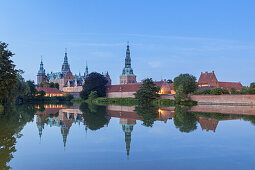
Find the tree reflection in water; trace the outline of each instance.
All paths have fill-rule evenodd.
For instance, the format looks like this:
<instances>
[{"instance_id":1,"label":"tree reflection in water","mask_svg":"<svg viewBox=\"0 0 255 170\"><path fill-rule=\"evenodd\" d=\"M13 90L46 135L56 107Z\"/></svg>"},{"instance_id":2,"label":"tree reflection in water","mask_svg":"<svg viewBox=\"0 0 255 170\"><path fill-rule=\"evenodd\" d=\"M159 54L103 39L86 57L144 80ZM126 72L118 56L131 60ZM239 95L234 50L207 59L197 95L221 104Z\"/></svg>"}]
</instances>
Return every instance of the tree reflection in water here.
<instances>
[{"instance_id":1,"label":"tree reflection in water","mask_svg":"<svg viewBox=\"0 0 255 170\"><path fill-rule=\"evenodd\" d=\"M7 165L11 160L13 157L13 153L17 151L15 147L16 143L16 139L21 137L22 135L20 132L27 123L33 121L34 115L36 111L36 109L32 106L31 106L24 105L16 108L13 106L6 106L4 109L3 115L0 116L0 165L0 169L10 169L11 167Z\"/></svg>"},{"instance_id":2,"label":"tree reflection in water","mask_svg":"<svg viewBox=\"0 0 255 170\"><path fill-rule=\"evenodd\" d=\"M136 106L135 111L136 111L138 115L142 117L143 124L141 124L147 127L152 127L154 123L154 122L158 116L158 108L152 105L146 104L142 104L144 105L140 105Z\"/></svg>"},{"instance_id":3,"label":"tree reflection in water","mask_svg":"<svg viewBox=\"0 0 255 170\"><path fill-rule=\"evenodd\" d=\"M184 106L177 106L175 107L174 122L175 126L181 131L179 132L184 132L188 133L193 131L197 129L197 120L196 116L192 113L188 113L187 110L188 109Z\"/></svg>"},{"instance_id":4,"label":"tree reflection in water","mask_svg":"<svg viewBox=\"0 0 255 170\"><path fill-rule=\"evenodd\" d=\"M80 105L80 109L83 113L83 115L85 122L84 122L87 127L91 130L97 130L103 127L109 123L110 117L107 115L106 108L105 106L100 106L92 104L83 103Z\"/></svg>"}]
</instances>

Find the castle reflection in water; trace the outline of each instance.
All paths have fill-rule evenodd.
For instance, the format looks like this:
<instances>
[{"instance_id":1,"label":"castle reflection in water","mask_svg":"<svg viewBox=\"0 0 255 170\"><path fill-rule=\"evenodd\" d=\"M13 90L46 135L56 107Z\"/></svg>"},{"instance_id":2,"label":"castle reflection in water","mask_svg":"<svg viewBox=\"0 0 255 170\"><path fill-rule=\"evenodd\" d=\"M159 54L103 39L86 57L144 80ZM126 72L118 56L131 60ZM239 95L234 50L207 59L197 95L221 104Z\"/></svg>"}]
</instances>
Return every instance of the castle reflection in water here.
<instances>
[{"instance_id":1,"label":"castle reflection in water","mask_svg":"<svg viewBox=\"0 0 255 170\"><path fill-rule=\"evenodd\" d=\"M63 144L66 148L67 139L70 129L73 124L84 125L86 131L91 128L87 126L90 124L87 122L89 118L87 114L80 110L80 105L74 105L68 108L63 105L46 105L42 106L37 106L38 111L37 114L36 123L38 128L40 139L42 138L43 130L46 125L52 127L59 127L63 138ZM190 108L186 108L187 114L194 113L196 121L199 122L200 126L202 130L215 132L218 125L220 121L239 119L244 118L241 116L252 116L252 122L255 117L255 106L237 106L215 105L198 105ZM119 118L121 127L125 135L126 150L127 156L129 156L130 150L131 138L131 134L135 125L137 120L143 121L143 117L137 114L134 106L106 106L103 125L98 128L90 129L92 130L96 130L100 128L108 125L112 117ZM179 119L174 115L177 115L175 107L157 108L157 115L154 121L161 121L165 123L170 119ZM182 132L190 132L184 130Z\"/></svg>"}]
</instances>

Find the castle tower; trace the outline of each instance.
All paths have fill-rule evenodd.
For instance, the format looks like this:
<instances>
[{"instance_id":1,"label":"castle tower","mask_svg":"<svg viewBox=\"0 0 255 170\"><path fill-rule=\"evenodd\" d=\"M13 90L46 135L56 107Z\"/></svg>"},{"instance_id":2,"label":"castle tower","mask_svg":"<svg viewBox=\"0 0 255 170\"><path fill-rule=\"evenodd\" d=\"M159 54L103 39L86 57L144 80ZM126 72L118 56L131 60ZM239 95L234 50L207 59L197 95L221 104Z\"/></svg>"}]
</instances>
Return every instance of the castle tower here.
<instances>
[{"instance_id":1,"label":"castle tower","mask_svg":"<svg viewBox=\"0 0 255 170\"><path fill-rule=\"evenodd\" d=\"M125 66L122 72L122 75L120 77L120 84L123 84L136 83L136 75L134 75L133 70L131 67L131 60L130 53L129 44L127 44L126 55L125 62Z\"/></svg>"},{"instance_id":2,"label":"castle tower","mask_svg":"<svg viewBox=\"0 0 255 170\"><path fill-rule=\"evenodd\" d=\"M87 77L89 73L88 70L87 60L86 63L85 73L84 77Z\"/></svg>"},{"instance_id":3,"label":"castle tower","mask_svg":"<svg viewBox=\"0 0 255 170\"><path fill-rule=\"evenodd\" d=\"M43 66L43 62L41 57L41 59L40 68L37 75L37 82L38 86L41 82L45 81L46 77L45 70Z\"/></svg>"},{"instance_id":4,"label":"castle tower","mask_svg":"<svg viewBox=\"0 0 255 170\"><path fill-rule=\"evenodd\" d=\"M68 63L68 61L67 52L65 48L65 52L64 63L62 65L62 70L60 70L64 73L66 73L70 71L70 67Z\"/></svg>"},{"instance_id":5,"label":"castle tower","mask_svg":"<svg viewBox=\"0 0 255 170\"><path fill-rule=\"evenodd\" d=\"M112 85L111 84L111 79L109 74L107 70L107 72L105 76L108 81L106 86Z\"/></svg>"},{"instance_id":6,"label":"castle tower","mask_svg":"<svg viewBox=\"0 0 255 170\"><path fill-rule=\"evenodd\" d=\"M120 124L122 124L122 130L124 131L125 135L126 150L127 158L129 158L130 150L131 138L131 134L133 130L134 125L136 124L136 120L129 119L125 119L121 118L120 120Z\"/></svg>"}]
</instances>

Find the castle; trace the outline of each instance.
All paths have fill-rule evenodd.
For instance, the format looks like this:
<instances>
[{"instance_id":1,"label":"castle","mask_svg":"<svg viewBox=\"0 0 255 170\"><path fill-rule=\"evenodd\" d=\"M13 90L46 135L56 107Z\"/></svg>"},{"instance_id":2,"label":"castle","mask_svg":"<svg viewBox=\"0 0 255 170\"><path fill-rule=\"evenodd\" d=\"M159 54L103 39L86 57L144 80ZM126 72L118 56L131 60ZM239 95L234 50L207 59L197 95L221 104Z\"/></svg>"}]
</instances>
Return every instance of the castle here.
<instances>
[{"instance_id":1,"label":"castle","mask_svg":"<svg viewBox=\"0 0 255 170\"><path fill-rule=\"evenodd\" d=\"M63 92L71 94L75 97L79 97L79 93L82 91L82 87L85 83L85 78L89 75L88 69L87 62L84 74L73 75L71 71L70 66L68 62L67 52L65 50L64 63L63 61L61 72L51 73L46 74L43 66L43 62L41 61L39 70L37 76L37 85L44 81L48 82L59 83L59 90ZM125 61L125 65L120 76L120 85L111 85L111 79L109 73L103 74L106 78L108 80L107 87L106 97L111 98L118 98L133 97L136 92L142 84L137 82L136 77L133 70L131 66L131 62L130 49L129 44L127 44ZM208 88L213 88L217 87L224 88L230 91L231 88L235 88L239 92L243 87L240 82L222 82L217 79L213 70L211 73L206 72L204 73L202 72L199 79L197 83L198 87L198 90L202 90ZM175 94L175 91L173 87L173 83L169 83L165 80L160 80L162 81L157 81L153 82L160 88L159 94L164 95Z\"/></svg>"},{"instance_id":2,"label":"castle","mask_svg":"<svg viewBox=\"0 0 255 170\"><path fill-rule=\"evenodd\" d=\"M86 64L85 71L83 75L79 74L73 74L71 71L68 61L67 51L65 51L64 61L62 65L61 71L53 73L53 72L46 74L45 69L44 70L42 59L41 61L39 70L37 76L37 82L38 86L41 82L47 82L51 83L51 82L60 84L59 85L59 90L66 93L69 93L77 97L82 90L82 86L85 84L85 80L86 78L89 74L87 62ZM108 72L105 73L107 74L103 74L106 78L108 80L108 84L106 85L110 85L111 84L111 80L110 76Z\"/></svg>"}]
</instances>

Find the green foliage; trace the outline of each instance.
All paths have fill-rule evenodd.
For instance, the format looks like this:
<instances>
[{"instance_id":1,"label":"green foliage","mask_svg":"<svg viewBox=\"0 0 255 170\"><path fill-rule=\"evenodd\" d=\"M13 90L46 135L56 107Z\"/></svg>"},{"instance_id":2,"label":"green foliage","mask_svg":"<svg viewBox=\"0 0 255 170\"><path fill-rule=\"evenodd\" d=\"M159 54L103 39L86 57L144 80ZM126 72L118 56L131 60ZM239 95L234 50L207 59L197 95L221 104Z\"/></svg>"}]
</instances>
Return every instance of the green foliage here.
<instances>
[{"instance_id":1,"label":"green foliage","mask_svg":"<svg viewBox=\"0 0 255 170\"><path fill-rule=\"evenodd\" d=\"M179 76L174 78L174 88L176 92L175 98L178 102L186 100L187 95L194 92L197 88L196 77L192 75L188 74L180 74Z\"/></svg>"},{"instance_id":2,"label":"green foliage","mask_svg":"<svg viewBox=\"0 0 255 170\"><path fill-rule=\"evenodd\" d=\"M59 84L57 83L55 83L54 86L56 88L59 90Z\"/></svg>"},{"instance_id":3,"label":"green foliage","mask_svg":"<svg viewBox=\"0 0 255 170\"><path fill-rule=\"evenodd\" d=\"M14 54L10 51L7 48L8 44L5 43L0 41L0 103L7 103L10 96L9 96L12 89L16 87L15 86L17 81L17 76L18 70L16 70L12 60L9 58L13 57Z\"/></svg>"},{"instance_id":4,"label":"green foliage","mask_svg":"<svg viewBox=\"0 0 255 170\"><path fill-rule=\"evenodd\" d=\"M175 101L174 100L166 99L157 99L153 100L152 104L155 106L160 106L164 107L175 106Z\"/></svg>"},{"instance_id":5,"label":"green foliage","mask_svg":"<svg viewBox=\"0 0 255 170\"><path fill-rule=\"evenodd\" d=\"M44 97L46 94L46 92L42 90L41 90L37 93L42 97Z\"/></svg>"},{"instance_id":6,"label":"green foliage","mask_svg":"<svg viewBox=\"0 0 255 170\"><path fill-rule=\"evenodd\" d=\"M57 83L49 82L51 83L43 82L41 84L40 82L40 87L43 86L41 87L48 86L51 88L55 88L59 89L59 84Z\"/></svg>"},{"instance_id":7,"label":"green foliage","mask_svg":"<svg viewBox=\"0 0 255 170\"><path fill-rule=\"evenodd\" d=\"M193 94L198 95L202 95L203 94L207 95L211 94L211 89L206 89L202 90L198 90L193 93Z\"/></svg>"},{"instance_id":8,"label":"green foliage","mask_svg":"<svg viewBox=\"0 0 255 170\"><path fill-rule=\"evenodd\" d=\"M250 88L255 88L255 82L251 83L250 84Z\"/></svg>"},{"instance_id":9,"label":"green foliage","mask_svg":"<svg viewBox=\"0 0 255 170\"><path fill-rule=\"evenodd\" d=\"M179 76L174 78L174 88L176 91L177 89L176 94L178 90L183 93L187 95L188 94L193 93L197 88L196 77L192 75L188 74L180 74Z\"/></svg>"},{"instance_id":10,"label":"green foliage","mask_svg":"<svg viewBox=\"0 0 255 170\"><path fill-rule=\"evenodd\" d=\"M88 97L88 100L91 102L97 98L98 96L96 91L91 91L91 92Z\"/></svg>"},{"instance_id":11,"label":"green foliage","mask_svg":"<svg viewBox=\"0 0 255 170\"><path fill-rule=\"evenodd\" d=\"M187 94L185 94L184 89L182 85L181 85L177 87L175 91L176 91L175 97L174 95L176 101L178 102L185 101L187 96Z\"/></svg>"},{"instance_id":12,"label":"green foliage","mask_svg":"<svg viewBox=\"0 0 255 170\"><path fill-rule=\"evenodd\" d=\"M99 98L100 97L105 97L106 95L106 87L108 80L102 75L98 73L94 72L92 74L91 72L85 80L85 84L83 85L83 89L80 94L81 98L85 100L88 99L89 94L93 91L96 91Z\"/></svg>"},{"instance_id":13,"label":"green foliage","mask_svg":"<svg viewBox=\"0 0 255 170\"><path fill-rule=\"evenodd\" d=\"M56 85L52 82L49 83L50 88L54 88L55 86Z\"/></svg>"},{"instance_id":14,"label":"green foliage","mask_svg":"<svg viewBox=\"0 0 255 170\"><path fill-rule=\"evenodd\" d=\"M255 89L253 83L252 83L250 87L244 86L242 88L240 92L240 94L255 94Z\"/></svg>"},{"instance_id":15,"label":"green foliage","mask_svg":"<svg viewBox=\"0 0 255 170\"><path fill-rule=\"evenodd\" d=\"M104 125L108 124L109 120L109 117L107 116L106 107L104 106L100 106L94 105L91 103L88 105L87 103L83 103L80 105L80 109L83 113L83 116L85 121L84 124L91 130L97 130L103 127L104 127Z\"/></svg>"},{"instance_id":16,"label":"green foliage","mask_svg":"<svg viewBox=\"0 0 255 170\"><path fill-rule=\"evenodd\" d=\"M182 106L176 106L175 109L174 119L174 123L177 129L178 128L181 132L185 132L188 133L197 129L197 120L195 115L191 113L188 113L186 108Z\"/></svg>"},{"instance_id":17,"label":"green foliage","mask_svg":"<svg viewBox=\"0 0 255 170\"><path fill-rule=\"evenodd\" d=\"M239 94L239 93L235 88L231 88L230 91L231 94Z\"/></svg>"},{"instance_id":18,"label":"green foliage","mask_svg":"<svg viewBox=\"0 0 255 170\"><path fill-rule=\"evenodd\" d=\"M67 94L63 96L65 101L71 101L73 98L74 97L70 94ZM59 97L63 97L61 96L56 96Z\"/></svg>"},{"instance_id":19,"label":"green foliage","mask_svg":"<svg viewBox=\"0 0 255 170\"><path fill-rule=\"evenodd\" d=\"M141 124L147 127L152 127L154 123L154 122L158 116L158 108L150 104L138 104L140 105L136 106L135 111L136 111L138 115L142 117L143 124Z\"/></svg>"},{"instance_id":20,"label":"green foliage","mask_svg":"<svg viewBox=\"0 0 255 170\"><path fill-rule=\"evenodd\" d=\"M4 109L3 105L0 104L0 115L3 114Z\"/></svg>"},{"instance_id":21,"label":"green foliage","mask_svg":"<svg viewBox=\"0 0 255 170\"><path fill-rule=\"evenodd\" d=\"M38 92L37 91L35 87L34 81L29 80L29 81L26 82L29 88L29 93L30 91L29 96L36 96L34 95Z\"/></svg>"},{"instance_id":22,"label":"green foliage","mask_svg":"<svg viewBox=\"0 0 255 170\"><path fill-rule=\"evenodd\" d=\"M30 93L30 89L27 83L26 83L21 75L23 72L24 71L19 71L17 75L17 81L15 86L16 87L12 89L9 95L9 99L13 99L13 101L16 101L16 104L22 104L24 100Z\"/></svg>"},{"instance_id":23,"label":"green foliage","mask_svg":"<svg viewBox=\"0 0 255 170\"><path fill-rule=\"evenodd\" d=\"M93 100L93 103L101 105L114 105L129 106L133 106L138 104L138 100L134 98L108 98L98 97L100 98L95 98L97 99Z\"/></svg>"},{"instance_id":24,"label":"green foliage","mask_svg":"<svg viewBox=\"0 0 255 170\"><path fill-rule=\"evenodd\" d=\"M229 91L226 89L218 87L215 88L211 90L211 95L216 95L229 94Z\"/></svg>"},{"instance_id":25,"label":"green foliage","mask_svg":"<svg viewBox=\"0 0 255 170\"><path fill-rule=\"evenodd\" d=\"M0 124L0 153L0 169L9 169L13 168L9 166L9 162L13 159L13 155L16 151L16 145L17 139L22 137L22 136L21 132L23 128L28 122L32 122L34 118L34 116L36 109L32 106L24 105L17 107L6 105L5 104L4 111L4 115L1 115Z\"/></svg>"},{"instance_id":26,"label":"green foliage","mask_svg":"<svg viewBox=\"0 0 255 170\"><path fill-rule=\"evenodd\" d=\"M169 84L173 83L174 82L170 79L168 79L167 82Z\"/></svg>"},{"instance_id":27,"label":"green foliage","mask_svg":"<svg viewBox=\"0 0 255 170\"><path fill-rule=\"evenodd\" d=\"M155 106L165 107L169 107L178 105L191 106L197 105L197 102L195 101L190 100L180 101L173 100L167 99L156 99L154 100L153 100L152 104Z\"/></svg>"},{"instance_id":28,"label":"green foliage","mask_svg":"<svg viewBox=\"0 0 255 170\"><path fill-rule=\"evenodd\" d=\"M160 96L159 95L158 93L160 89L160 88L156 86L151 78L147 78L142 81L143 83L140 88L135 94L135 98L137 99L139 103L149 103L154 99L155 99Z\"/></svg>"}]
</instances>

